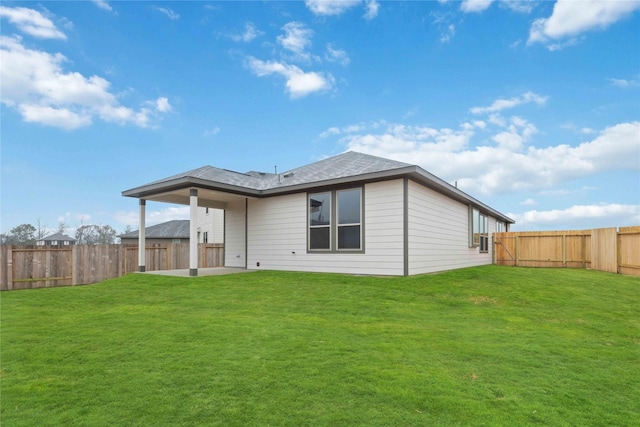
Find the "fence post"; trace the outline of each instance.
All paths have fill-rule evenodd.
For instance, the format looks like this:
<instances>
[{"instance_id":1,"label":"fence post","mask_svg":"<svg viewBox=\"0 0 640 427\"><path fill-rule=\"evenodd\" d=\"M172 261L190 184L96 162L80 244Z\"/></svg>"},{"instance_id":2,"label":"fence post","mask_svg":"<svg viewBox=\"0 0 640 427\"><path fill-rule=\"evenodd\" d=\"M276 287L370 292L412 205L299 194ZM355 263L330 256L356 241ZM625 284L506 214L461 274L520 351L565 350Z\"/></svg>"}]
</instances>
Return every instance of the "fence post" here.
<instances>
[{"instance_id":1,"label":"fence post","mask_svg":"<svg viewBox=\"0 0 640 427\"><path fill-rule=\"evenodd\" d=\"M620 230L616 228L616 238L617 242L616 249L616 261L617 265L616 269L617 273L621 273L621 266L622 262L621 253L622 240Z\"/></svg>"},{"instance_id":2,"label":"fence post","mask_svg":"<svg viewBox=\"0 0 640 427\"><path fill-rule=\"evenodd\" d=\"M562 238L562 263L563 267L566 267L566 234L563 233Z\"/></svg>"},{"instance_id":3,"label":"fence post","mask_svg":"<svg viewBox=\"0 0 640 427\"><path fill-rule=\"evenodd\" d=\"M519 266L519 235L516 235L515 238L515 254L516 252L515 261L515 266Z\"/></svg>"},{"instance_id":4,"label":"fence post","mask_svg":"<svg viewBox=\"0 0 640 427\"><path fill-rule=\"evenodd\" d=\"M13 246L9 244L7 251L7 289L9 290L13 290Z\"/></svg>"}]
</instances>

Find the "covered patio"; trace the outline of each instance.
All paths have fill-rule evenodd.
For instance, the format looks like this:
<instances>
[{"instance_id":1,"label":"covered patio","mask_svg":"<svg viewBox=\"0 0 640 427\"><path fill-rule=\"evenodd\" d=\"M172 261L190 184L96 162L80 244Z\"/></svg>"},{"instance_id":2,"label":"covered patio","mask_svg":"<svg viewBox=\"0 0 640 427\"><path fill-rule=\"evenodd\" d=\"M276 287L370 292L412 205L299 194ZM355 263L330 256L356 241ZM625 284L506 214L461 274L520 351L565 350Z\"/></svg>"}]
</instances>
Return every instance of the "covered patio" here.
<instances>
[{"instance_id":1,"label":"covered patio","mask_svg":"<svg viewBox=\"0 0 640 427\"><path fill-rule=\"evenodd\" d=\"M170 274L166 271L154 271L153 274L160 274L180 276L186 275L191 276L219 274L228 274L240 268L246 270L246 207L249 199L257 196L258 191L242 185L257 179L251 175L223 170L208 166L128 190L122 192L123 196L139 198L139 232L138 241L140 247L145 247L146 202L150 201L190 206L189 255L189 270L175 270ZM196 214L199 207L225 210L225 257L224 268L198 268L198 233L196 221ZM146 272L145 251L138 251L138 272ZM233 215L226 217L229 210L233 211ZM228 237L227 230L233 230Z\"/></svg>"}]
</instances>

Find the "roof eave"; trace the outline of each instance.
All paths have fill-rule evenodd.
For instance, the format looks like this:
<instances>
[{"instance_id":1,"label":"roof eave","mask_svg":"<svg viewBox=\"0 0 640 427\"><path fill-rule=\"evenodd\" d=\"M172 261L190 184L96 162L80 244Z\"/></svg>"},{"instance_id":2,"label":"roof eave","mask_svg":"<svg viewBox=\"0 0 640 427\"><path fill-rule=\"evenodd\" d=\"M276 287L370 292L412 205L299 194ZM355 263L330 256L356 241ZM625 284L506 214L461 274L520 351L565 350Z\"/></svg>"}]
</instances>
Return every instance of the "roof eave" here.
<instances>
[{"instance_id":1,"label":"roof eave","mask_svg":"<svg viewBox=\"0 0 640 427\"><path fill-rule=\"evenodd\" d=\"M226 192L253 197L260 197L260 190L229 184L192 177L187 176L168 181L164 181L160 183L150 184L123 191L122 195L127 197L142 198L164 193L170 191L193 187Z\"/></svg>"},{"instance_id":2,"label":"roof eave","mask_svg":"<svg viewBox=\"0 0 640 427\"><path fill-rule=\"evenodd\" d=\"M485 213L487 213L496 218L511 224L515 223L515 221L503 214L471 196L463 191L432 174L417 166L416 165L416 170L412 177L428 187L464 204L469 204L478 208Z\"/></svg>"}]
</instances>

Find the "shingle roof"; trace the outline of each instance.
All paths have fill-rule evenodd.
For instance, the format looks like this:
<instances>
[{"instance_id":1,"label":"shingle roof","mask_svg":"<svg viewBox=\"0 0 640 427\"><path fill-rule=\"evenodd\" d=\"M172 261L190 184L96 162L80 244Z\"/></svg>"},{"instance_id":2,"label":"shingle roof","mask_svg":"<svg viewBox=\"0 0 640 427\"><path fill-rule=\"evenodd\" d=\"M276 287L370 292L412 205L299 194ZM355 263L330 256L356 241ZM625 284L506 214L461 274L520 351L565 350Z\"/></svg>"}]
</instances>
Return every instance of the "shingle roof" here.
<instances>
[{"instance_id":1,"label":"shingle roof","mask_svg":"<svg viewBox=\"0 0 640 427\"><path fill-rule=\"evenodd\" d=\"M404 177L409 178L462 203L476 206L502 220L513 223L514 221L436 176L415 165L351 151L278 174L255 172L241 173L209 166L202 167L143 185L123 192L124 196L135 197L143 199L154 195L187 188L201 188L255 197L265 197L303 191L330 185L339 185L370 182Z\"/></svg>"},{"instance_id":2,"label":"shingle roof","mask_svg":"<svg viewBox=\"0 0 640 427\"><path fill-rule=\"evenodd\" d=\"M190 220L172 220L167 222L155 225L149 227L145 227L145 236L147 239L154 238L184 238L188 239L190 230ZM138 230L120 235L117 237L130 239L139 237L139 231Z\"/></svg>"},{"instance_id":3,"label":"shingle roof","mask_svg":"<svg viewBox=\"0 0 640 427\"><path fill-rule=\"evenodd\" d=\"M62 233L56 233L38 240L39 241L76 241L76 239Z\"/></svg>"},{"instance_id":4,"label":"shingle roof","mask_svg":"<svg viewBox=\"0 0 640 427\"><path fill-rule=\"evenodd\" d=\"M401 162L355 152L347 152L345 153L278 174L251 171L246 173L242 173L218 168L211 166L205 166L149 183L147 186L151 186L169 182L184 178L193 178L257 190L264 190L275 189L293 185L306 184L328 180L384 171L406 167L411 165Z\"/></svg>"}]
</instances>

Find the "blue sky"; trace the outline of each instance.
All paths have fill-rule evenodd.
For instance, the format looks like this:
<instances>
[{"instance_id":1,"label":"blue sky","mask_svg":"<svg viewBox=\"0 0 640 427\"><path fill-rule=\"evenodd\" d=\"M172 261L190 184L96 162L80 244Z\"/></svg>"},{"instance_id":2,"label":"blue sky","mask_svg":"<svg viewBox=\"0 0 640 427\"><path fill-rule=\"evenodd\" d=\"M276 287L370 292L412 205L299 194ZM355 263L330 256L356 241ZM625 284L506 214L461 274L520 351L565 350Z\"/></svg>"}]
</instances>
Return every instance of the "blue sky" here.
<instances>
[{"instance_id":1,"label":"blue sky","mask_svg":"<svg viewBox=\"0 0 640 427\"><path fill-rule=\"evenodd\" d=\"M351 149L418 165L517 220L513 230L551 230L640 225L640 1L450 1L446 2L314 1L299 2L19 2L3 1L0 7L1 189L1 232L20 224L39 222L54 230L62 220L73 231L82 224L109 224L119 231L137 226L137 200L121 197L121 191L206 164L238 171L286 171ZM147 224L188 217L188 207L149 202Z\"/></svg>"}]
</instances>

